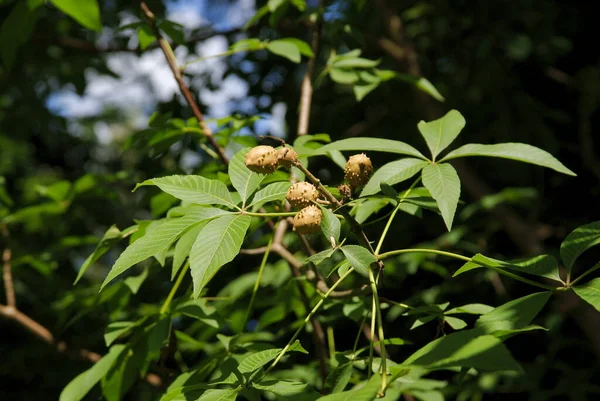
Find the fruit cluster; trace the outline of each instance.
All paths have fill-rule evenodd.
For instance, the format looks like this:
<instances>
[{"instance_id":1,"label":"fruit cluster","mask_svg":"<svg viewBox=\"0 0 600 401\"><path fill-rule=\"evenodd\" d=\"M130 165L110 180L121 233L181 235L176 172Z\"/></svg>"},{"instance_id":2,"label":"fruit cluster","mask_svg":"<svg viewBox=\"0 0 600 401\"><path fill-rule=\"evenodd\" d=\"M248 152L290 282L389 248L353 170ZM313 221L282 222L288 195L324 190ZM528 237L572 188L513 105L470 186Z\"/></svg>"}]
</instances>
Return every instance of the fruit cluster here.
<instances>
[{"instance_id":1,"label":"fruit cluster","mask_svg":"<svg viewBox=\"0 0 600 401\"><path fill-rule=\"evenodd\" d=\"M304 235L319 232L323 216L321 209L316 203L320 194L318 189L312 184L308 182L299 182L292 185L287 192L286 199L294 209L300 209L293 219L293 230ZM279 166L288 168L299 164L298 154L294 149L287 147L276 149L270 146L261 145L253 148L246 154L245 161L247 168L254 172L262 174L272 174ZM354 190L366 184L373 173L373 166L366 154L362 153L351 156L345 166L345 179L349 184L342 184L338 187L343 200L350 199Z\"/></svg>"}]
</instances>

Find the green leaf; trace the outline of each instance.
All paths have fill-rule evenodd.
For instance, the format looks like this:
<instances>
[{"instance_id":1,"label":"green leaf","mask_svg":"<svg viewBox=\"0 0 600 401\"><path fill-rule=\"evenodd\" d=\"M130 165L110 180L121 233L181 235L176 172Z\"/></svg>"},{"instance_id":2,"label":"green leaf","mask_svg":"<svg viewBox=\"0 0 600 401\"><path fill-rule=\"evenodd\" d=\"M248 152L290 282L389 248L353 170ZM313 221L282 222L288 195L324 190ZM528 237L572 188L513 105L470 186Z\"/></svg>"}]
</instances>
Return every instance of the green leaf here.
<instances>
[{"instance_id":1,"label":"green leaf","mask_svg":"<svg viewBox=\"0 0 600 401\"><path fill-rule=\"evenodd\" d=\"M233 187L237 190L245 204L246 200L250 197L259 186L266 176L252 172L245 166L245 157L251 148L244 148L238 152L231 158L228 171Z\"/></svg>"},{"instance_id":2,"label":"green leaf","mask_svg":"<svg viewBox=\"0 0 600 401\"><path fill-rule=\"evenodd\" d=\"M124 280L124 284L128 287L133 294L138 294L136 293L140 290L139 289L147 277L148 275L148 269L144 268L142 272L142 273L137 276L132 276L128 277Z\"/></svg>"},{"instance_id":3,"label":"green leaf","mask_svg":"<svg viewBox=\"0 0 600 401\"><path fill-rule=\"evenodd\" d=\"M441 160L442 162L460 157L475 156L496 157L510 159L533 164L549 168L561 173L573 176L577 175L567 168L559 161L547 152L536 147L530 145L519 143L503 143L501 144L488 145L482 144L467 144L451 152Z\"/></svg>"},{"instance_id":4,"label":"green leaf","mask_svg":"<svg viewBox=\"0 0 600 401\"><path fill-rule=\"evenodd\" d=\"M347 245L340 248L344 254L346 258L350 263L356 270L358 272L363 275L368 276L368 272L371 264L377 261L376 257L372 254L365 248L361 246L355 245Z\"/></svg>"},{"instance_id":5,"label":"green leaf","mask_svg":"<svg viewBox=\"0 0 600 401\"><path fill-rule=\"evenodd\" d=\"M318 398L317 401L373 401L376 397L380 384L381 380L381 376L378 374L374 374L364 386L358 389L326 395Z\"/></svg>"},{"instance_id":6,"label":"green leaf","mask_svg":"<svg viewBox=\"0 0 600 401\"><path fill-rule=\"evenodd\" d=\"M94 31L102 31L102 24L100 18L100 12L97 0L51 0L52 3L59 9L73 18L83 26Z\"/></svg>"},{"instance_id":7,"label":"green leaf","mask_svg":"<svg viewBox=\"0 0 600 401\"><path fill-rule=\"evenodd\" d=\"M35 26L40 14L39 10L34 10L29 7L26 1L20 1L12 7L9 14L4 19L0 31L0 56L4 65L7 69L11 68L15 60L18 49L29 40L34 30Z\"/></svg>"},{"instance_id":8,"label":"green leaf","mask_svg":"<svg viewBox=\"0 0 600 401\"><path fill-rule=\"evenodd\" d=\"M331 64L332 67L339 68L358 68L362 69L369 68L374 68L380 64L380 60L372 60L364 58L358 57L348 57L343 55L336 58Z\"/></svg>"},{"instance_id":9,"label":"green leaf","mask_svg":"<svg viewBox=\"0 0 600 401\"><path fill-rule=\"evenodd\" d=\"M180 175L174 175L165 177L150 179L143 182L137 185L134 191L141 186L152 185L158 186L161 190L170 194L186 202L199 204L214 205L224 205L233 208L236 206L225 184L218 180L212 180L201 176L189 175L184 176Z\"/></svg>"},{"instance_id":10,"label":"green leaf","mask_svg":"<svg viewBox=\"0 0 600 401\"><path fill-rule=\"evenodd\" d=\"M568 272L570 272L575 262L582 253L594 246L600 244L600 220L589 224L578 227L569 234L562 243L560 249L560 256Z\"/></svg>"},{"instance_id":11,"label":"green leaf","mask_svg":"<svg viewBox=\"0 0 600 401\"><path fill-rule=\"evenodd\" d=\"M257 389L263 391L268 391L275 394L279 400L286 401L314 401L319 395L318 393L309 387L306 383L282 380L263 380L258 383L252 383L252 386Z\"/></svg>"},{"instance_id":12,"label":"green leaf","mask_svg":"<svg viewBox=\"0 0 600 401\"><path fill-rule=\"evenodd\" d=\"M98 361L93 364L91 368L80 374L76 377L64 388L59 397L59 401L78 401L84 398L87 393L107 374L121 353L126 347L122 345L116 345L111 347L108 353Z\"/></svg>"},{"instance_id":13,"label":"green leaf","mask_svg":"<svg viewBox=\"0 0 600 401\"><path fill-rule=\"evenodd\" d=\"M325 384L325 388L328 392L333 393L337 393L343 391L348 384L350 380L353 370L353 362L349 362L338 366L333 370L329 374L326 379Z\"/></svg>"},{"instance_id":14,"label":"green leaf","mask_svg":"<svg viewBox=\"0 0 600 401\"><path fill-rule=\"evenodd\" d=\"M330 143L319 148L313 151L313 155L322 155L332 150L347 151L347 150L360 151L375 151L402 154L416 157L425 160L427 159L417 150L404 142L386 139L374 138L350 138Z\"/></svg>"},{"instance_id":15,"label":"green leaf","mask_svg":"<svg viewBox=\"0 0 600 401\"><path fill-rule=\"evenodd\" d=\"M600 311L600 278L596 278L582 285L573 287L573 289L577 295L594 307L596 310Z\"/></svg>"},{"instance_id":16,"label":"green leaf","mask_svg":"<svg viewBox=\"0 0 600 401\"><path fill-rule=\"evenodd\" d=\"M122 239L138 230L138 226L133 226L121 232L114 224L105 233L93 252L84 262L80 268L77 276L73 284L76 284L81 278L90 266L109 250L112 246Z\"/></svg>"},{"instance_id":17,"label":"green leaf","mask_svg":"<svg viewBox=\"0 0 600 401\"><path fill-rule=\"evenodd\" d=\"M332 237L336 245L338 244L341 230L341 223L340 221L331 210L319 205L323 213L323 218L322 222L321 227L322 232L329 243Z\"/></svg>"},{"instance_id":18,"label":"green leaf","mask_svg":"<svg viewBox=\"0 0 600 401\"><path fill-rule=\"evenodd\" d=\"M239 392L238 389L207 389L205 385L195 385L191 386L186 386L175 389L162 396L159 401L235 401Z\"/></svg>"},{"instance_id":19,"label":"green leaf","mask_svg":"<svg viewBox=\"0 0 600 401\"><path fill-rule=\"evenodd\" d=\"M192 247L190 254L190 264L194 287L193 295L197 298L204 287L223 265L233 260L238 253L242 244L247 230L250 224L251 218L245 215L225 215L209 222L203 229Z\"/></svg>"},{"instance_id":20,"label":"green leaf","mask_svg":"<svg viewBox=\"0 0 600 401\"><path fill-rule=\"evenodd\" d=\"M151 27L147 24L143 24L137 30L139 46L142 51L146 49L153 43L157 40ZM178 130L174 132L179 132Z\"/></svg>"},{"instance_id":21,"label":"green leaf","mask_svg":"<svg viewBox=\"0 0 600 401\"><path fill-rule=\"evenodd\" d=\"M209 221L207 221L195 225L191 228L186 231L177 242L175 246L173 258L172 266L171 281L175 278L180 268L182 267L185 260L189 255L190 251L200 232Z\"/></svg>"},{"instance_id":22,"label":"green leaf","mask_svg":"<svg viewBox=\"0 0 600 401\"><path fill-rule=\"evenodd\" d=\"M410 356L407 360L403 362L402 366L421 366L430 370L463 367L492 371L521 371L521 368L498 338L490 335L483 335L477 330L467 330L450 334L431 342Z\"/></svg>"},{"instance_id":23,"label":"green leaf","mask_svg":"<svg viewBox=\"0 0 600 401\"><path fill-rule=\"evenodd\" d=\"M223 323L219 317L215 309L211 306L207 305L206 300L200 299L191 300L179 305L176 310L177 313L181 313L185 315L196 319L212 327L217 328L221 327L222 323Z\"/></svg>"},{"instance_id":24,"label":"green leaf","mask_svg":"<svg viewBox=\"0 0 600 401\"><path fill-rule=\"evenodd\" d=\"M458 318L448 316L444 316L444 321L450 325L454 330L460 330L466 327L467 327L467 323L463 320Z\"/></svg>"},{"instance_id":25,"label":"green leaf","mask_svg":"<svg viewBox=\"0 0 600 401\"><path fill-rule=\"evenodd\" d=\"M424 167L422 171L422 178L424 186L430 191L431 195L436 201L438 205L445 223L449 231L451 230L453 221L460 195L460 180L456 171L450 164L431 164Z\"/></svg>"},{"instance_id":26,"label":"green leaf","mask_svg":"<svg viewBox=\"0 0 600 401\"><path fill-rule=\"evenodd\" d=\"M109 324L106 329L104 334L104 338L106 346L108 347L116 340L122 335L128 332L137 325L137 322L125 321L121 321L115 322Z\"/></svg>"},{"instance_id":27,"label":"green leaf","mask_svg":"<svg viewBox=\"0 0 600 401\"><path fill-rule=\"evenodd\" d=\"M550 255L541 255L531 258L507 262L491 258L477 253L472 259L472 263L485 267L496 267L505 270L511 270L521 274L524 273L547 278L561 282L562 281L559 275L558 264L555 258ZM467 270L463 267L454 274L457 275ZM477 266L472 267L476 268Z\"/></svg>"},{"instance_id":28,"label":"green leaf","mask_svg":"<svg viewBox=\"0 0 600 401\"><path fill-rule=\"evenodd\" d=\"M164 221L152 230L126 248L114 264L100 289L104 287L117 276L136 264L152 256L165 250L186 230L193 225L201 222L205 220L212 219L225 213L223 210L214 208L198 208L196 212L182 217Z\"/></svg>"},{"instance_id":29,"label":"green leaf","mask_svg":"<svg viewBox=\"0 0 600 401\"><path fill-rule=\"evenodd\" d=\"M467 262L460 268L454 273L452 277L455 277L459 275L468 271L484 267L479 264L470 261L468 262Z\"/></svg>"},{"instance_id":30,"label":"green leaf","mask_svg":"<svg viewBox=\"0 0 600 401\"><path fill-rule=\"evenodd\" d=\"M461 113L455 110L450 110L446 115L438 119L429 122L421 121L418 124L418 129L425 140L432 155L432 160L435 161L436 157L452 143L460 133L465 126L466 122Z\"/></svg>"},{"instance_id":31,"label":"green leaf","mask_svg":"<svg viewBox=\"0 0 600 401\"><path fill-rule=\"evenodd\" d=\"M476 314L481 315L492 311L494 308L488 305L475 303L476 304L469 304L458 307L456 307L444 312L444 315L457 314Z\"/></svg>"},{"instance_id":32,"label":"green leaf","mask_svg":"<svg viewBox=\"0 0 600 401\"><path fill-rule=\"evenodd\" d=\"M281 56L295 63L300 63L301 59L301 52L298 46L294 41L287 39L281 39L268 42L266 46L267 50L274 54Z\"/></svg>"},{"instance_id":33,"label":"green leaf","mask_svg":"<svg viewBox=\"0 0 600 401\"><path fill-rule=\"evenodd\" d=\"M252 210L256 210L265 203L284 199L291 184L292 183L285 181L287 182L278 182L272 183L266 186L260 190L256 192L249 206L253 206Z\"/></svg>"},{"instance_id":34,"label":"green leaf","mask_svg":"<svg viewBox=\"0 0 600 401\"><path fill-rule=\"evenodd\" d=\"M375 194L381 191L381 184L384 183L391 186L406 180L413 176L423 169L428 163L420 159L408 158L391 162L384 165L376 171L361 192L361 197Z\"/></svg>"},{"instance_id":35,"label":"green leaf","mask_svg":"<svg viewBox=\"0 0 600 401\"><path fill-rule=\"evenodd\" d=\"M520 329L530 324L533 319L541 310L545 305L551 296L551 292L539 292L516 299L504 304L481 316L476 322L475 328L483 330L486 333L491 334L500 330L511 330Z\"/></svg>"},{"instance_id":36,"label":"green leaf","mask_svg":"<svg viewBox=\"0 0 600 401\"><path fill-rule=\"evenodd\" d=\"M175 43L180 44L185 44L185 37L184 28L181 24L171 21L167 20L159 21L159 28L167 34Z\"/></svg>"}]
</instances>

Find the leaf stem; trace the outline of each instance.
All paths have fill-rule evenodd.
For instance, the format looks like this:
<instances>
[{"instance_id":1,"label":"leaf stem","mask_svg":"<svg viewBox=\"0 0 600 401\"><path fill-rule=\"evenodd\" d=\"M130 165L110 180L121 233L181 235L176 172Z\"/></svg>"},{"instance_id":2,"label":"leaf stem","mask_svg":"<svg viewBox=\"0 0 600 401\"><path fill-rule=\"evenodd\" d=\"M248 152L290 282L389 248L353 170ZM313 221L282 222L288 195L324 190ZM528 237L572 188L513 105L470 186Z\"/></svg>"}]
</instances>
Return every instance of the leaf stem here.
<instances>
[{"instance_id":1,"label":"leaf stem","mask_svg":"<svg viewBox=\"0 0 600 401\"><path fill-rule=\"evenodd\" d=\"M574 285L583 278L596 270L600 268L600 262L598 262L598 263L589 269L571 282L567 281L567 283L569 287Z\"/></svg>"},{"instance_id":2,"label":"leaf stem","mask_svg":"<svg viewBox=\"0 0 600 401\"><path fill-rule=\"evenodd\" d=\"M383 322L380 305L377 286L377 281L374 276L372 269L369 269L369 278L373 296L373 303L375 314L372 319L372 334L374 326L373 321L376 316L377 321L378 333L381 352L381 388L379 394L382 398L385 394L385 391L387 387L387 355L385 345L385 336L383 326ZM374 338L373 334L371 337L372 344L374 339ZM370 347L374 347L373 343ZM372 358L372 350L370 353Z\"/></svg>"},{"instance_id":3,"label":"leaf stem","mask_svg":"<svg viewBox=\"0 0 600 401\"><path fill-rule=\"evenodd\" d=\"M376 255L379 260L385 259L389 257L401 254L410 253L428 253L440 255L462 260L467 262L471 262L473 260L470 258L459 254L438 250L434 249L420 248L410 248L408 249L402 249L386 252L379 255Z\"/></svg>"},{"instance_id":4,"label":"leaf stem","mask_svg":"<svg viewBox=\"0 0 600 401\"><path fill-rule=\"evenodd\" d=\"M310 320L315 313L320 309L324 302L335 289L355 270L352 266L344 275L340 277L322 297L306 317L299 328L296 331L292 337L276 358L265 372L265 375L275 367L283 357L289 349L305 326Z\"/></svg>"},{"instance_id":5,"label":"leaf stem","mask_svg":"<svg viewBox=\"0 0 600 401\"><path fill-rule=\"evenodd\" d=\"M190 266L189 259L179 273L175 283L171 289L171 290L162 306L160 310L161 315L165 313L168 309L173 299L176 292L180 286Z\"/></svg>"},{"instance_id":6,"label":"leaf stem","mask_svg":"<svg viewBox=\"0 0 600 401\"><path fill-rule=\"evenodd\" d=\"M420 175L412 184L406 192L402 196L398 201L396 206L390 216L382 233L376 248L375 250L375 254L379 253L383 244L385 238L391 226L391 224L395 217L400 207L400 204L406 199L417 184L421 180Z\"/></svg>"},{"instance_id":7,"label":"leaf stem","mask_svg":"<svg viewBox=\"0 0 600 401\"><path fill-rule=\"evenodd\" d=\"M242 328L244 331L246 327L251 314L253 310L257 292L260 285L261 278L271 249L272 239L271 239L267 246L261 262L256 281L254 285L252 295L248 307Z\"/></svg>"}]
</instances>

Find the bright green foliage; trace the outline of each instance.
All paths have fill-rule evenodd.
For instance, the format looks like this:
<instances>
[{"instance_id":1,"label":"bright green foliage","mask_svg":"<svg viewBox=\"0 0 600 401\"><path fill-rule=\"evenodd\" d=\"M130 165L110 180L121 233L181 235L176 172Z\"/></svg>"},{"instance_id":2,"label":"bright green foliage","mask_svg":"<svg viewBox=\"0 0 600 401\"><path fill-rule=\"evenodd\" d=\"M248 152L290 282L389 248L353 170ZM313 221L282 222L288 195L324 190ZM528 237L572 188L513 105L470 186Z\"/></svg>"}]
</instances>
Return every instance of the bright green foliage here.
<instances>
[{"instance_id":1,"label":"bright green foliage","mask_svg":"<svg viewBox=\"0 0 600 401\"><path fill-rule=\"evenodd\" d=\"M456 171L450 164L432 164L424 167L422 173L422 178L424 186L430 191L432 197L436 200L447 228L451 230L454 217L460 196L460 180Z\"/></svg>"},{"instance_id":2,"label":"bright green foliage","mask_svg":"<svg viewBox=\"0 0 600 401\"><path fill-rule=\"evenodd\" d=\"M0 25L0 81L4 90L0 100L0 254L2 258L1 328L12 348L0 364L0 397L13 396L12 381L27 401L45 396L63 401L101 398L108 401L233 401L237 399L290 401L473 400L514 392L522 399L593 399L598 389L585 381L598 375L593 363L575 367L564 355L597 349L576 337L591 315L569 317L561 293L571 291L600 312L600 280L591 275L600 268L591 248L600 243L600 222L582 225L566 237L559 250L554 248L566 230L587 221L598 171L593 149L593 116L597 113L600 73L592 63L584 71L558 70L555 62L567 53L583 11L570 15L555 1L516 4L492 28L479 19L500 4L494 0L456 11L447 3L351 2L263 1L243 32L230 21L216 21L228 31L213 32L211 26L191 27L171 21L173 2L147 1L151 15L130 2L86 0L5 0ZM143 74L161 72L161 81L139 110L136 105L87 103L111 81L146 86L146 77L117 71L124 60L143 63ZM301 236L291 228L297 212L284 200L291 183L305 180L318 187L322 221L316 232ZM245 154L257 144L294 148L300 162L261 176L245 167ZM367 153L375 170L364 186L347 190L342 169L354 153ZM558 87L552 102L529 94L550 79L569 89L568 109ZM206 16L226 14L235 2L206 2ZM577 170L588 187L580 197L571 171L543 147ZM83 117L67 114L78 109L55 100L66 92L76 99ZM525 67L530 75L539 67L544 80L512 81ZM556 133L568 123L577 140L569 142ZM549 172L492 159L501 158L547 167ZM222 52L196 55L208 40ZM146 127L138 129L139 117L154 110ZM560 25L549 15L568 15ZM454 158L480 156L454 165ZM561 278L558 253L567 271ZM138 90L124 87L123 98ZM446 100L461 112L438 103ZM504 340L519 335L522 343ZM524 364L521 345L528 347Z\"/></svg>"},{"instance_id":3,"label":"bright green foliage","mask_svg":"<svg viewBox=\"0 0 600 401\"><path fill-rule=\"evenodd\" d=\"M99 8L97 0L50 0L54 5L66 14L72 17L83 26L89 29L100 31L102 27Z\"/></svg>"},{"instance_id":4,"label":"bright green foliage","mask_svg":"<svg viewBox=\"0 0 600 401\"><path fill-rule=\"evenodd\" d=\"M457 110L451 110L442 118L430 122L420 121L418 125L418 128L422 136L423 136L432 155L432 161L436 159L438 155L452 143L460 133L465 126L466 122L463 116Z\"/></svg>"},{"instance_id":5,"label":"bright green foliage","mask_svg":"<svg viewBox=\"0 0 600 401\"><path fill-rule=\"evenodd\" d=\"M250 217L242 215L226 215L210 221L201 231L193 245L190 252L190 263L191 271L194 283L194 296L198 297L203 288L219 269L225 264L231 261L236 256L239 251L245 235L250 223Z\"/></svg>"},{"instance_id":6,"label":"bright green foliage","mask_svg":"<svg viewBox=\"0 0 600 401\"><path fill-rule=\"evenodd\" d=\"M583 285L573 287L573 289L577 295L591 305L597 310L600 311L600 278L596 278Z\"/></svg>"}]
</instances>

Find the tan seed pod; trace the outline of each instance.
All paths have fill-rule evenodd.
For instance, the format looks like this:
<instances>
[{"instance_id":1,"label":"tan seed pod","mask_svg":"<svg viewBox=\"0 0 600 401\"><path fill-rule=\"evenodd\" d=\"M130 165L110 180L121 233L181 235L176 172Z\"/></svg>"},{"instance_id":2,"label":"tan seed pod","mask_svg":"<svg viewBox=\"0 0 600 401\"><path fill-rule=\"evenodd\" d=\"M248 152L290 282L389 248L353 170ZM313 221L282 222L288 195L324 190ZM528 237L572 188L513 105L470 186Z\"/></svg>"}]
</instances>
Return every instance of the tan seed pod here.
<instances>
[{"instance_id":1,"label":"tan seed pod","mask_svg":"<svg viewBox=\"0 0 600 401\"><path fill-rule=\"evenodd\" d=\"M277 148L277 153L279 165L286 168L290 168L298 162L298 155L296 151L292 148L288 147L283 147L278 149Z\"/></svg>"},{"instance_id":2,"label":"tan seed pod","mask_svg":"<svg viewBox=\"0 0 600 401\"><path fill-rule=\"evenodd\" d=\"M270 174L274 172L278 165L278 160L276 150L270 146L256 146L247 153L245 159L245 164L251 171L262 174Z\"/></svg>"},{"instance_id":3,"label":"tan seed pod","mask_svg":"<svg viewBox=\"0 0 600 401\"><path fill-rule=\"evenodd\" d=\"M294 184L289 188L287 193L286 198L290 204L294 208L303 208L313 204L313 202L317 200L319 196L319 193L315 186L310 183L306 182L299 182Z\"/></svg>"},{"instance_id":4,"label":"tan seed pod","mask_svg":"<svg viewBox=\"0 0 600 401\"><path fill-rule=\"evenodd\" d=\"M301 234L311 234L319 231L322 220L322 212L319 206L311 205L304 208L298 213L296 215L293 220L293 230Z\"/></svg>"},{"instance_id":5,"label":"tan seed pod","mask_svg":"<svg viewBox=\"0 0 600 401\"><path fill-rule=\"evenodd\" d=\"M371 161L364 153L351 156L346 164L345 169L345 179L349 182L351 186L355 188L363 185L367 183L373 172L373 167Z\"/></svg>"},{"instance_id":6,"label":"tan seed pod","mask_svg":"<svg viewBox=\"0 0 600 401\"><path fill-rule=\"evenodd\" d=\"M352 191L351 187L347 184L341 184L338 186L338 190L340 194L342 201L342 203L345 203L349 201L352 197Z\"/></svg>"}]
</instances>

